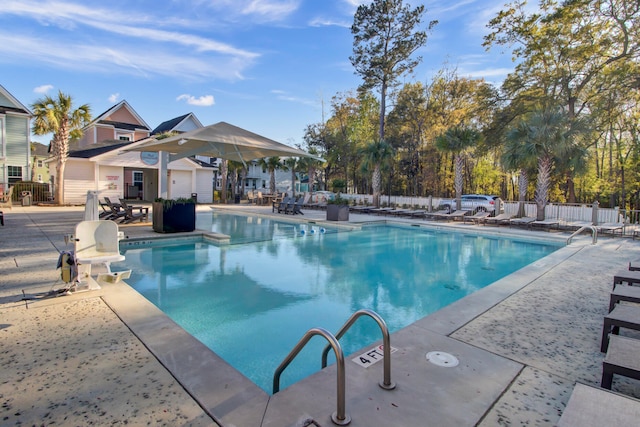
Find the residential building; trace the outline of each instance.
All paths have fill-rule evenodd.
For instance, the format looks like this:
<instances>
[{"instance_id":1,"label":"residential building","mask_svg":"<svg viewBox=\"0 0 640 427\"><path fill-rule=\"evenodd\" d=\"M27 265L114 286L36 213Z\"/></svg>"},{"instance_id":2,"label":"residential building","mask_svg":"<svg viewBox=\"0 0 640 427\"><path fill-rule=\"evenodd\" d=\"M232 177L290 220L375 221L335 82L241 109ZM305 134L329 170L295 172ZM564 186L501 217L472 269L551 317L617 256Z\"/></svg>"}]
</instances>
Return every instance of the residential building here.
<instances>
[{"instance_id":1,"label":"residential building","mask_svg":"<svg viewBox=\"0 0 640 427\"><path fill-rule=\"evenodd\" d=\"M29 179L31 158L30 153L31 118L32 114L28 108L7 91L4 87L0 84L0 192L4 192L16 182Z\"/></svg>"}]
</instances>

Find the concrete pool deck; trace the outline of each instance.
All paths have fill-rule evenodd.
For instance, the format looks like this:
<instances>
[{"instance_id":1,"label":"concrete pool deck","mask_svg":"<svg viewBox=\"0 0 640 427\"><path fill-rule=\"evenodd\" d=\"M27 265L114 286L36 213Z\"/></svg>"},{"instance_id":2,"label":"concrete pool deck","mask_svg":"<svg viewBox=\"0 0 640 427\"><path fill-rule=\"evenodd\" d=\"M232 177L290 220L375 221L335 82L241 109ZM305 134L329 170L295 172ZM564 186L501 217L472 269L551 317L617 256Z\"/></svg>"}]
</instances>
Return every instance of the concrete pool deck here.
<instances>
[{"instance_id":1,"label":"concrete pool deck","mask_svg":"<svg viewBox=\"0 0 640 427\"><path fill-rule=\"evenodd\" d=\"M330 416L336 409L336 377L334 365L272 396L256 392L252 385L220 374L221 361L149 307L127 285L105 285L100 291L22 302L22 293L47 292L60 276L55 267L59 251L69 249L62 238L82 219L83 208L15 207L5 213L5 227L0 227L0 334L1 338L0 425L34 424L85 425L93 424L216 425L209 411L222 426L276 426L331 425ZM398 384L394 391L385 391L376 385L382 378L382 362L363 370L346 357L347 373L346 408L354 426L436 426L556 425L576 382L599 386L603 356L599 351L602 320L607 311L612 274L640 256L640 243L628 238L601 237L595 246L587 234L576 237L571 245L392 335L392 380ZM568 234L454 223L436 223L437 227L459 227L468 231L567 239ZM436 350L453 354L461 361L457 368L443 368L427 363L425 353ZM616 377L612 390L640 398L640 382ZM129 239L157 237L148 224L121 227ZM270 215L272 208L242 205L212 206L216 208ZM398 219L351 213L351 223ZM323 219L324 211L306 211L303 221ZM428 225L423 219L411 222Z\"/></svg>"}]
</instances>

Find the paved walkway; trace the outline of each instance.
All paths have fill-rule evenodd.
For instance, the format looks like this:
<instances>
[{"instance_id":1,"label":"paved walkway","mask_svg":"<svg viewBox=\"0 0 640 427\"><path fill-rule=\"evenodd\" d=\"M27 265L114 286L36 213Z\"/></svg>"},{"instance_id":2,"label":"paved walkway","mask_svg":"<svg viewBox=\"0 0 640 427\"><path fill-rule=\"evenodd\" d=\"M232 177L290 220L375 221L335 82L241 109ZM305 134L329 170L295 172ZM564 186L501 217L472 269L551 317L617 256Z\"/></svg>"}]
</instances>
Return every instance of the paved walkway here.
<instances>
[{"instance_id":1,"label":"paved walkway","mask_svg":"<svg viewBox=\"0 0 640 427\"><path fill-rule=\"evenodd\" d=\"M595 246L587 235L580 236L553 261L541 261L524 272L508 278L412 325L391 338L404 352L393 357L399 388L393 392L375 391L348 393L347 408L353 419L351 426L476 425L527 425L552 426L557 422L576 382L599 385L603 355L599 350L602 319L607 310L612 273L640 255L640 243L627 238L601 238ZM62 236L73 231L75 224L82 219L83 208L15 207L5 213L5 227L0 227L0 425L92 425L115 424L144 425L217 425L207 413L211 409L191 384L177 382L180 375L165 368L169 363L134 332L139 329L124 323L110 304L127 290L105 285L102 290L55 298L22 301L23 290L30 295L49 290L60 276L55 267L59 251L67 249ZM307 379L271 397L259 423L253 425L297 426L312 418L318 425L331 426L325 406L335 406L335 376L324 375L328 380ZM430 370L422 378L408 359L412 350L421 355L433 343L463 356L466 371L477 380L452 386L452 377ZM640 398L640 382L616 378L613 390ZM121 227L129 237L152 235L149 224ZM237 396L216 407L236 405L232 412L242 411L243 404ZM252 426L222 416L216 416L222 425ZM494 232L530 234L526 231L486 226ZM305 219L321 220L324 214L319 211L305 211ZM351 222L386 219L352 214ZM438 224L475 230L482 228L470 225ZM269 214L271 209L251 207L253 213ZM332 384L328 397L321 395L326 384ZM559 233L533 232L537 236L551 236ZM248 210L244 204L224 208ZM348 379L356 390L360 379ZM414 399L422 392L424 401Z\"/></svg>"}]
</instances>

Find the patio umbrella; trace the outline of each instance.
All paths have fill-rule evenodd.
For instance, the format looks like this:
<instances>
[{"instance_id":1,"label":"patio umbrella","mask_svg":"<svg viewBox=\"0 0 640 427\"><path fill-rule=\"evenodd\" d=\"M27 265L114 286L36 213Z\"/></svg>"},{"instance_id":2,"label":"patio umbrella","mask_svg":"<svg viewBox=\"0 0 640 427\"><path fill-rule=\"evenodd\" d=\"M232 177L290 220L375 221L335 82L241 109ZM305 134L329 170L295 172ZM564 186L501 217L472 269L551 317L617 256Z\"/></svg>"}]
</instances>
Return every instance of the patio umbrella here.
<instances>
[{"instance_id":1,"label":"patio umbrella","mask_svg":"<svg viewBox=\"0 0 640 427\"><path fill-rule=\"evenodd\" d=\"M218 123L159 140L152 140L124 151L157 152L161 151L170 153L169 162L185 157L196 155L221 158L244 163L248 161L260 158L279 156L288 157L310 157L322 161L323 159L296 148L280 143L225 122Z\"/></svg>"}]
</instances>

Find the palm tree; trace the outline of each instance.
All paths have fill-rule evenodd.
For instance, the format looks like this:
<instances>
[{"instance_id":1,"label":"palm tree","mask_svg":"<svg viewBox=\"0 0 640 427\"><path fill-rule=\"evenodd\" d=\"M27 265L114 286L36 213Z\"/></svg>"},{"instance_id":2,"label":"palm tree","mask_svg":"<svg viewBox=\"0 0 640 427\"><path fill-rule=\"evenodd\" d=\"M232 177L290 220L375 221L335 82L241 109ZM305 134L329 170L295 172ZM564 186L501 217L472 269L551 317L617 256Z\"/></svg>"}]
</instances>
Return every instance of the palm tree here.
<instances>
[{"instance_id":1,"label":"palm tree","mask_svg":"<svg viewBox=\"0 0 640 427\"><path fill-rule=\"evenodd\" d=\"M296 172L298 168L301 164L300 159L295 157L290 157L285 159L284 164L289 171L291 172L292 192L291 196L295 197L295 188L296 176Z\"/></svg>"},{"instance_id":2,"label":"palm tree","mask_svg":"<svg viewBox=\"0 0 640 427\"><path fill-rule=\"evenodd\" d=\"M56 172L54 200L56 204L62 204L64 200L64 170L68 155L70 138L81 138L83 133L82 128L91 121L91 114L89 104L84 104L74 110L72 106L73 101L70 95L65 95L60 90L57 99L47 96L38 100L31 106L34 116L32 132L36 135L54 134L51 143L51 152L56 162Z\"/></svg>"},{"instance_id":3,"label":"palm tree","mask_svg":"<svg viewBox=\"0 0 640 427\"><path fill-rule=\"evenodd\" d=\"M481 134L474 129L468 127L457 126L450 128L441 135L436 138L436 145L439 150L451 153L455 155L454 178L454 186L456 194L456 204L458 210L461 206L461 201L463 189L463 170L466 150L478 143L481 139Z\"/></svg>"},{"instance_id":4,"label":"palm tree","mask_svg":"<svg viewBox=\"0 0 640 427\"><path fill-rule=\"evenodd\" d=\"M231 179L231 183L232 199L235 200L239 189L238 184L238 179L240 174L245 170L245 165L241 162L233 161L229 160L227 166L228 172Z\"/></svg>"},{"instance_id":5,"label":"palm tree","mask_svg":"<svg viewBox=\"0 0 640 427\"><path fill-rule=\"evenodd\" d=\"M377 207L380 207L380 200L382 184L382 170L388 169L394 157L395 152L392 146L383 140L377 140L369 143L361 150L362 162L361 164L364 171L372 171L373 204Z\"/></svg>"},{"instance_id":6,"label":"palm tree","mask_svg":"<svg viewBox=\"0 0 640 427\"><path fill-rule=\"evenodd\" d=\"M523 150L523 143L518 133L513 130L507 133L506 140L502 157L502 163L507 170L519 170L518 179L518 198L519 204L517 217L525 217L525 204L529 182L529 176L535 170L537 159Z\"/></svg>"},{"instance_id":7,"label":"palm tree","mask_svg":"<svg viewBox=\"0 0 640 427\"><path fill-rule=\"evenodd\" d=\"M561 159L565 159L570 155L582 151L578 149L574 141L574 137L586 131L587 127L584 122L575 119L571 121L568 115L562 108L556 107L545 108L537 107L533 112L523 118L508 134L508 139L520 141L516 153L522 159L537 159L537 174L535 199L537 211L536 220L545 220L545 209L548 199L553 167Z\"/></svg>"},{"instance_id":8,"label":"palm tree","mask_svg":"<svg viewBox=\"0 0 640 427\"><path fill-rule=\"evenodd\" d=\"M219 171L221 179L221 188L220 201L222 204L226 204L227 200L228 173L228 159L221 159L219 166Z\"/></svg>"},{"instance_id":9,"label":"palm tree","mask_svg":"<svg viewBox=\"0 0 640 427\"><path fill-rule=\"evenodd\" d=\"M317 169L322 166L322 162L313 158L309 157L304 157L299 160L299 168L302 170L306 170L308 175L308 180L309 192L313 192ZM318 155L318 151L315 147L311 147L306 151L313 155Z\"/></svg>"},{"instance_id":10,"label":"palm tree","mask_svg":"<svg viewBox=\"0 0 640 427\"><path fill-rule=\"evenodd\" d=\"M280 162L280 158L276 156L272 157L259 159L258 164L265 168L269 171L270 175L270 183L269 190L271 194L275 194L276 190L275 171L279 169L286 169L284 165Z\"/></svg>"}]
</instances>

